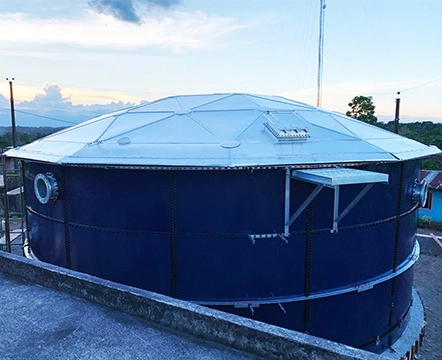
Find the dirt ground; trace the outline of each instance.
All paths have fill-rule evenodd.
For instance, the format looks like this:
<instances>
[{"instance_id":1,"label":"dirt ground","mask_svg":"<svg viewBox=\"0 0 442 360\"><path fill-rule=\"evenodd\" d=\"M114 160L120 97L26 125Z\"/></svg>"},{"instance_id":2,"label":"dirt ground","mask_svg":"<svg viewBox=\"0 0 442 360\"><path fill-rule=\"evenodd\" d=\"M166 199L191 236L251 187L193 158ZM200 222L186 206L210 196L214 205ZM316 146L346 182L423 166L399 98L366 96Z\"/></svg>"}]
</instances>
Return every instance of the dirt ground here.
<instances>
[{"instance_id":1,"label":"dirt ground","mask_svg":"<svg viewBox=\"0 0 442 360\"><path fill-rule=\"evenodd\" d=\"M442 332L442 257L422 254L415 266L415 278L414 285L422 300L424 305L425 317L427 323L425 336L423 345L418 356L418 360L435 360L442 359L442 340L441 336Z\"/></svg>"}]
</instances>

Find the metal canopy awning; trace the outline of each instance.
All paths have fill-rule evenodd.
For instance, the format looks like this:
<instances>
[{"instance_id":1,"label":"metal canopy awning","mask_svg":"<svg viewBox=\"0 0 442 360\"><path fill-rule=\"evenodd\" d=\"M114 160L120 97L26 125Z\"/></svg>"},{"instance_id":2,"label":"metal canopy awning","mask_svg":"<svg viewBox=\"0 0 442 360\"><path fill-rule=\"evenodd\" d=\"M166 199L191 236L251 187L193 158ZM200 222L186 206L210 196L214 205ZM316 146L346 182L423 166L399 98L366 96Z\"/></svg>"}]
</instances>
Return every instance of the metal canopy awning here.
<instances>
[{"instance_id":1,"label":"metal canopy awning","mask_svg":"<svg viewBox=\"0 0 442 360\"><path fill-rule=\"evenodd\" d=\"M326 168L322 169L317 169L291 170L287 169L286 174L285 209L284 236L290 236L289 228L292 224L321 191L325 186L334 189L333 226L332 232L337 232L339 223L353 208L372 187L377 183L388 183L389 178L388 174L362 170L346 168ZM292 179L310 182L317 186L297 210L290 217L290 183ZM350 185L354 184L367 184L340 214L339 210L340 186L345 185Z\"/></svg>"},{"instance_id":2,"label":"metal canopy awning","mask_svg":"<svg viewBox=\"0 0 442 360\"><path fill-rule=\"evenodd\" d=\"M322 184L325 186L331 187L339 185L344 185L368 183L388 183L388 174L362 170L346 168L325 168L321 169L312 169L294 170L291 176L295 179L306 181L318 184Z\"/></svg>"}]
</instances>

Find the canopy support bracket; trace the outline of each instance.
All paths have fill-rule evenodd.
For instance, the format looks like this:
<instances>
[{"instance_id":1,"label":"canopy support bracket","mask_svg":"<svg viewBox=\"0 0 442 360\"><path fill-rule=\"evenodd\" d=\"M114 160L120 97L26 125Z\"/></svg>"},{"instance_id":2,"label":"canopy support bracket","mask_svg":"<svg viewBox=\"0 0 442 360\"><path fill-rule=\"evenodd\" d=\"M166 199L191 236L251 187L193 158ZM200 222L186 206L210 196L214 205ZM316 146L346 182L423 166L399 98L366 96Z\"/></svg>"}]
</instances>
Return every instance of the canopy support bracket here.
<instances>
[{"instance_id":1,"label":"canopy support bracket","mask_svg":"<svg viewBox=\"0 0 442 360\"><path fill-rule=\"evenodd\" d=\"M283 236L286 237L290 236L290 227L294 222L321 191L325 187L332 188L334 192L333 203L332 233L337 232L339 223L360 201L372 188L377 183L388 183L389 178L388 174L362 170L346 168L331 168L321 169L291 170L286 167L285 182L285 197L284 220L284 231ZM290 218L290 187L292 179L308 182L315 184L315 188ZM354 185L357 184L365 184L365 186L346 207L340 214L339 212L340 190L341 185Z\"/></svg>"}]
</instances>

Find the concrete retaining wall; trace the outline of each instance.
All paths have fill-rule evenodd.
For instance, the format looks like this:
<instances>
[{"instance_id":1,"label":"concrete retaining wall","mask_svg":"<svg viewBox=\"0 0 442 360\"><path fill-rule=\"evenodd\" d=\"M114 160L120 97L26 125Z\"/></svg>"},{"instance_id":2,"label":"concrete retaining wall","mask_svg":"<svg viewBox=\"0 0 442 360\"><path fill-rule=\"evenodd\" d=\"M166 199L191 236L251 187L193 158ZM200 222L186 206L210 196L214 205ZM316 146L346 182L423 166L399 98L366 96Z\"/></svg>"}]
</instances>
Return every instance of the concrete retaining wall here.
<instances>
[{"instance_id":1,"label":"concrete retaining wall","mask_svg":"<svg viewBox=\"0 0 442 360\"><path fill-rule=\"evenodd\" d=\"M147 291L111 282L95 277L0 251L0 272L22 278L41 285L95 302L99 304L114 308L126 313L137 316L164 326L255 354L266 359L306 359L310 360L321 359L388 359L385 357L319 338L215 310Z\"/></svg>"}]
</instances>

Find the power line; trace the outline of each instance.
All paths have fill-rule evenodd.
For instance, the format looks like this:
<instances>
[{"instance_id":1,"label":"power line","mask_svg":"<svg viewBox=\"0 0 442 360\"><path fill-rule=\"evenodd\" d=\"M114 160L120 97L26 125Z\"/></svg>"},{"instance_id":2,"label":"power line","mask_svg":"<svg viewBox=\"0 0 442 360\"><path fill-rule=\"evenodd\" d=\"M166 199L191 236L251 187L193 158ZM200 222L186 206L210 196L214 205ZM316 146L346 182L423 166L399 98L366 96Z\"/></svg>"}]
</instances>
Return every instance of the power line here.
<instances>
[{"instance_id":1,"label":"power line","mask_svg":"<svg viewBox=\"0 0 442 360\"><path fill-rule=\"evenodd\" d=\"M442 77L439 78L419 85L403 90L400 91L403 92L404 92L412 90L418 88L434 83L441 81L442 81Z\"/></svg>"},{"instance_id":2,"label":"power line","mask_svg":"<svg viewBox=\"0 0 442 360\"><path fill-rule=\"evenodd\" d=\"M350 21L350 17L348 16L344 6L342 5L341 0L337 0L345 17L347 22L347 24L350 30L352 35L353 35L354 41L358 48L363 60L365 64L365 67L369 73L372 80L376 83L376 80L373 74L373 72L370 66L370 64L367 60L365 56L365 52L363 50L361 46L361 44L356 35L355 29L353 27Z\"/></svg>"},{"instance_id":3,"label":"power line","mask_svg":"<svg viewBox=\"0 0 442 360\"><path fill-rule=\"evenodd\" d=\"M66 111L66 105L64 106L56 106L45 103L44 105L39 104L39 107L44 108L49 108ZM26 104L23 102L30 103L36 104L32 101L24 101L18 104L22 107L26 107ZM79 105L71 105L69 106L76 107L87 107L88 105L81 104ZM88 113L89 114L83 113L85 114L79 113L77 114L84 116L89 116L90 114ZM98 112L91 112L91 114L102 115ZM64 103L60 103L61 105L66 104ZM96 105L100 105L98 104L94 104L94 106ZM107 105L102 105L105 106Z\"/></svg>"},{"instance_id":4,"label":"power line","mask_svg":"<svg viewBox=\"0 0 442 360\"><path fill-rule=\"evenodd\" d=\"M66 120L50 117L33 113L30 113L28 112L15 109L16 112L22 113L28 115L47 119L61 122L73 125L77 125L78 123L73 122ZM5 108L0 108L0 109L5 110L9 110Z\"/></svg>"},{"instance_id":5,"label":"power line","mask_svg":"<svg viewBox=\"0 0 442 360\"><path fill-rule=\"evenodd\" d=\"M390 49L391 47L389 41L388 43L388 38L386 32L385 32L382 20L377 4L378 0L374 0L371 2L375 5L374 6L380 26L379 28L380 28L382 35L382 39L384 43L388 56L388 63L392 64L394 63L392 54L391 53ZM397 78L397 71L395 66L390 66L390 71L388 72L387 72L389 76L392 71L396 76L394 77ZM384 54L384 51L382 51L381 54Z\"/></svg>"},{"instance_id":6,"label":"power line","mask_svg":"<svg viewBox=\"0 0 442 360\"><path fill-rule=\"evenodd\" d=\"M78 123L73 122L66 120L50 117L42 115L40 115L23 111L19 110L16 110L16 112L22 113L28 115L38 117L47 119L61 122L66 123L73 125L77 125Z\"/></svg>"},{"instance_id":7,"label":"power line","mask_svg":"<svg viewBox=\"0 0 442 360\"><path fill-rule=\"evenodd\" d=\"M306 13L301 40L303 51L301 51L301 59L300 69L299 73L302 74L300 83L302 87L306 84L308 71L312 62L310 59L314 54L312 50L313 45L316 43L315 31L316 19L317 19L316 8L312 2L308 1L305 6L304 13ZM315 38L315 41L312 39Z\"/></svg>"},{"instance_id":8,"label":"power line","mask_svg":"<svg viewBox=\"0 0 442 360\"><path fill-rule=\"evenodd\" d=\"M86 90L103 91L117 92L126 93L144 95L170 95L170 93L166 93L155 91L144 91L124 90L120 89L102 88L89 87L81 86L70 84L64 84L65 88L80 89ZM38 84L47 83L51 83L47 81L39 81L27 79L20 78L16 78L14 79L19 81ZM55 84L60 85L57 83L52 83Z\"/></svg>"}]
</instances>

